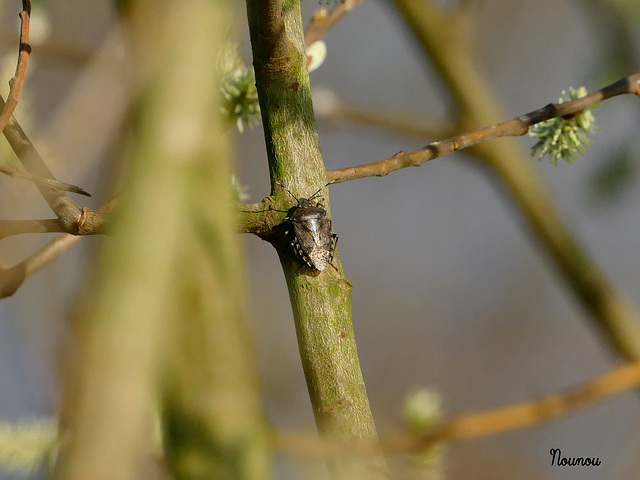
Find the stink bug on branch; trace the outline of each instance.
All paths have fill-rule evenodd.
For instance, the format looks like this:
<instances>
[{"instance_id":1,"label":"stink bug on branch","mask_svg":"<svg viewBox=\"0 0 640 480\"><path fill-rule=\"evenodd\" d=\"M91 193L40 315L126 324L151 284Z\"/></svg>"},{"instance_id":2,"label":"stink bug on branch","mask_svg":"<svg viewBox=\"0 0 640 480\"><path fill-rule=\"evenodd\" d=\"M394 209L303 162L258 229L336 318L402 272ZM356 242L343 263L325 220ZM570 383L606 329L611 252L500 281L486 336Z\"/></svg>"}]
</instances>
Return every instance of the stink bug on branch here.
<instances>
[{"instance_id":1,"label":"stink bug on branch","mask_svg":"<svg viewBox=\"0 0 640 480\"><path fill-rule=\"evenodd\" d=\"M285 232L297 257L310 268L320 271L326 270L327 265L333 266L332 262L338 238L336 234L332 232L332 222L327 216L327 212L319 201L312 204L313 200L327 184L308 198L299 198L294 195L283 185L276 182L290 194L298 204L290 209L285 220L290 226Z\"/></svg>"}]
</instances>

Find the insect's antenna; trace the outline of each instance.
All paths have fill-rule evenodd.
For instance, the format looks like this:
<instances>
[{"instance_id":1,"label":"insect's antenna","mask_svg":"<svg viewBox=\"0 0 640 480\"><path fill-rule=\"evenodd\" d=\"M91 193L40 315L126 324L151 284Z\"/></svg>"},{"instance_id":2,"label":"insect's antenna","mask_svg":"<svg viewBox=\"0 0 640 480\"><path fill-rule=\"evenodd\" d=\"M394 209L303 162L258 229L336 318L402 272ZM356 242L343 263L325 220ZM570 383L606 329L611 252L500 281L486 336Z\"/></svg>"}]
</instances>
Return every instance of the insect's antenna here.
<instances>
[{"instance_id":1,"label":"insect's antenna","mask_svg":"<svg viewBox=\"0 0 640 480\"><path fill-rule=\"evenodd\" d=\"M311 196L307 199L310 201L316 197L325 186L322 187L318 190Z\"/></svg>"},{"instance_id":2,"label":"insect's antenna","mask_svg":"<svg viewBox=\"0 0 640 480\"><path fill-rule=\"evenodd\" d=\"M281 183L277 181L275 183L280 186L284 189L299 203L299 202L298 198L294 195L293 195L291 191Z\"/></svg>"},{"instance_id":3,"label":"insect's antenna","mask_svg":"<svg viewBox=\"0 0 640 480\"><path fill-rule=\"evenodd\" d=\"M314 198L319 194L321 190L332 184L337 182L340 179L336 179L326 184L314 193L308 200L312 200Z\"/></svg>"}]
</instances>

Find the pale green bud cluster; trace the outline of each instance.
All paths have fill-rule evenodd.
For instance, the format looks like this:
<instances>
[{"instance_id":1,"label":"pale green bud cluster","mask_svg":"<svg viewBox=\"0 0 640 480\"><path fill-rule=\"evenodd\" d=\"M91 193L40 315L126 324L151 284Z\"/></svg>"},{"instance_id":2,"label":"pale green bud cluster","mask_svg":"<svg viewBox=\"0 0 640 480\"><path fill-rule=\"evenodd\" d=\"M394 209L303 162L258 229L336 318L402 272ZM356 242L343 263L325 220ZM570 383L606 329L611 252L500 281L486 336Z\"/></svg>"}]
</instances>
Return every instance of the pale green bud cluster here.
<instances>
[{"instance_id":1,"label":"pale green bud cluster","mask_svg":"<svg viewBox=\"0 0 640 480\"><path fill-rule=\"evenodd\" d=\"M244 64L238 52L238 46L234 44L229 44L220 55L220 68L222 76L221 89L223 99L222 112L228 118L230 122L235 124L239 132L243 133L245 124L250 128L257 125L260 112L258 96L255 81L255 77L253 68Z\"/></svg>"},{"instance_id":2,"label":"pale green bud cluster","mask_svg":"<svg viewBox=\"0 0 640 480\"><path fill-rule=\"evenodd\" d=\"M558 117L536 124L529 129L529 135L539 141L532 147L531 156L537 156L540 161L545 156L549 157L551 164L556 165L559 159L563 159L569 163L583 155L592 142L588 137L594 133L599 133L599 129L595 125L595 117L590 110L596 106L592 106L568 118ZM563 90L559 103L583 97L588 93L583 86L576 90L570 87L568 96Z\"/></svg>"}]
</instances>

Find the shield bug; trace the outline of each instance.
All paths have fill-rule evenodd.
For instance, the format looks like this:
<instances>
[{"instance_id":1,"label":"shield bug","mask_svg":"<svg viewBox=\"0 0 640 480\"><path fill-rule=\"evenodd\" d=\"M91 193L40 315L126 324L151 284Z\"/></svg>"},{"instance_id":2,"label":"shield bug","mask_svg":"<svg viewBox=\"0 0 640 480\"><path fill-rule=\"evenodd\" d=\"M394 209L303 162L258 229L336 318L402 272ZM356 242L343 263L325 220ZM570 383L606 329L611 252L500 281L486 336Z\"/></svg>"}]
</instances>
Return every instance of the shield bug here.
<instances>
[{"instance_id":1,"label":"shield bug","mask_svg":"<svg viewBox=\"0 0 640 480\"><path fill-rule=\"evenodd\" d=\"M297 257L310 268L320 271L326 270L327 264L331 266L338 238L336 234L332 232L332 222L327 216L327 212L320 202L311 203L320 192L321 188L309 198L299 198L293 195L283 184L277 183L283 188L296 200L297 204L289 210L284 222L288 222L288 229L284 232L288 237Z\"/></svg>"}]
</instances>

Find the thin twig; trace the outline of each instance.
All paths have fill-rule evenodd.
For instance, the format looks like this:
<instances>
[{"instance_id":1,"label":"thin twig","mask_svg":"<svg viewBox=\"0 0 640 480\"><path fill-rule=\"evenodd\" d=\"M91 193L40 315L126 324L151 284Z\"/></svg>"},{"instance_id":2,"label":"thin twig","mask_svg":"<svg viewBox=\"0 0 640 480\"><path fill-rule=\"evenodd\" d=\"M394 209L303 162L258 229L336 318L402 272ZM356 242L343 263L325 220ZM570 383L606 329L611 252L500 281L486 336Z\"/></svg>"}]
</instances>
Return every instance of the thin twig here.
<instances>
[{"instance_id":1,"label":"thin twig","mask_svg":"<svg viewBox=\"0 0 640 480\"><path fill-rule=\"evenodd\" d=\"M13 295L22 284L35 273L56 259L64 252L86 236L62 235L57 237L45 246L21 262L9 268L0 268L0 299ZM57 218L48 220L18 220L12 221L8 220L0 221L0 239L13 234L25 233L64 232L61 223ZM104 204L98 211L101 215L110 213L116 208L119 201L119 195ZM8 233L12 228L14 233Z\"/></svg>"},{"instance_id":2,"label":"thin twig","mask_svg":"<svg viewBox=\"0 0 640 480\"><path fill-rule=\"evenodd\" d=\"M50 242L44 247L20 263L24 266L25 276L25 280L32 276L32 275L45 266L51 263L67 250L85 237L65 234L57 237Z\"/></svg>"},{"instance_id":3,"label":"thin twig","mask_svg":"<svg viewBox=\"0 0 640 480\"><path fill-rule=\"evenodd\" d=\"M323 38L330 29L347 13L352 10L360 4L363 0L344 0L340 2L330 11L325 7L321 7L312 15L311 20L307 27L305 34L305 46L308 47L317 41Z\"/></svg>"},{"instance_id":4,"label":"thin twig","mask_svg":"<svg viewBox=\"0 0 640 480\"><path fill-rule=\"evenodd\" d=\"M13 267L6 269L0 269L0 299L12 296L24 282L36 272L53 261L64 252L85 237L64 234L54 239L44 247Z\"/></svg>"},{"instance_id":5,"label":"thin twig","mask_svg":"<svg viewBox=\"0 0 640 480\"><path fill-rule=\"evenodd\" d=\"M464 415L447 422L435 429L433 433L425 435L412 441L406 442L403 437L391 438L385 448L389 453L404 451L408 448L412 451L422 450L437 441L448 440L463 440L489 436L514 430L536 426L540 424L575 412L612 397L638 388L640 384L640 362L633 362L613 369L578 387L566 392L550 394L540 399L522 402L491 410Z\"/></svg>"},{"instance_id":6,"label":"thin twig","mask_svg":"<svg viewBox=\"0 0 640 480\"><path fill-rule=\"evenodd\" d=\"M89 197L92 195L80 187L75 185L62 182L54 179L35 176L19 169L4 165L0 165L0 172L13 178L17 178L27 180L37 184L42 184L63 191L80 194Z\"/></svg>"},{"instance_id":7,"label":"thin twig","mask_svg":"<svg viewBox=\"0 0 640 480\"><path fill-rule=\"evenodd\" d=\"M66 192L57 188L53 188L45 182L37 182L36 186L47 203L59 219L64 228L65 232L72 234L90 235L100 233L102 229L104 220L101 214L93 210L77 205ZM19 124L13 115L9 120L3 132L12 149L28 173L35 177L56 181L53 174L37 151L35 147ZM4 108L5 100L0 97L0 107Z\"/></svg>"},{"instance_id":8,"label":"thin twig","mask_svg":"<svg viewBox=\"0 0 640 480\"><path fill-rule=\"evenodd\" d=\"M624 94L634 94L640 96L640 72L637 72L599 90L578 99L562 103L550 104L540 109L504 122L457 135L445 140L432 143L414 152L408 153L402 150L391 157L381 161L352 167L328 171L329 181L338 183L355 179L376 176L385 176L396 170L412 166L419 166L431 160L480 143L493 139L506 136L520 136L526 134L531 125L556 117L570 116L611 97Z\"/></svg>"},{"instance_id":9,"label":"thin twig","mask_svg":"<svg viewBox=\"0 0 640 480\"><path fill-rule=\"evenodd\" d=\"M10 89L6 104L4 105L0 114L0 131L4 130L18 103L18 99L24 79L28 58L31 52L31 48L29 44L29 35L31 8L31 0L22 0L23 8L19 15L21 20L21 27L18 58L15 74L9 81Z\"/></svg>"},{"instance_id":10,"label":"thin twig","mask_svg":"<svg viewBox=\"0 0 640 480\"><path fill-rule=\"evenodd\" d=\"M44 219L42 220L0 220L0 240L15 235L31 233L62 233L66 232L58 219Z\"/></svg>"},{"instance_id":11,"label":"thin twig","mask_svg":"<svg viewBox=\"0 0 640 480\"><path fill-rule=\"evenodd\" d=\"M419 452L428 448L436 442L465 440L489 436L514 430L537 426L543 422L567 415L588 407L617 395L636 389L640 384L640 362L633 362L613 369L598 377L568 392L551 394L540 399L522 402L485 411L467 414L443 423L424 435L403 432L375 442L363 440L346 443L333 441L299 433L277 432L274 439L277 449L308 456L330 456L344 453L345 450L355 454L370 455L381 451L387 454L393 454Z\"/></svg>"}]
</instances>

